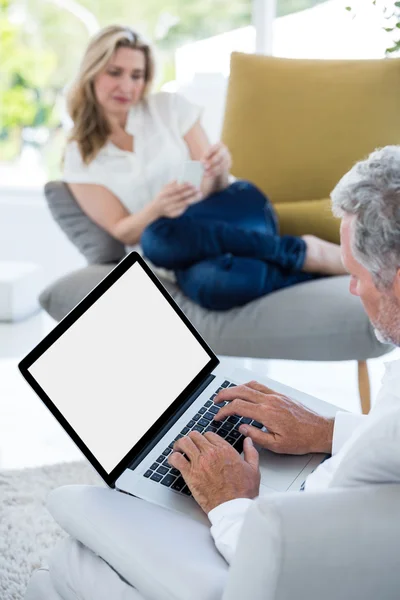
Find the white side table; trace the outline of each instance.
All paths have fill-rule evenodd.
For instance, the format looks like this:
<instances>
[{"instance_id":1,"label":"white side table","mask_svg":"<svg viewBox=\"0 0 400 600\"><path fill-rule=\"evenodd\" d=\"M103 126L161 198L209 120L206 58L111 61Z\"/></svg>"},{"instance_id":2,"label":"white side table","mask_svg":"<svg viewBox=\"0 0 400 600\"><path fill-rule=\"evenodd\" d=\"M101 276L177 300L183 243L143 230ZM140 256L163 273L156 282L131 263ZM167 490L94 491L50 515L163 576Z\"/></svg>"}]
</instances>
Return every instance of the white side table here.
<instances>
[{"instance_id":1,"label":"white side table","mask_svg":"<svg viewBox=\"0 0 400 600\"><path fill-rule=\"evenodd\" d=\"M43 273L42 268L35 264L26 262L0 261L0 321L19 321L39 311L38 296L43 287Z\"/></svg>"}]
</instances>

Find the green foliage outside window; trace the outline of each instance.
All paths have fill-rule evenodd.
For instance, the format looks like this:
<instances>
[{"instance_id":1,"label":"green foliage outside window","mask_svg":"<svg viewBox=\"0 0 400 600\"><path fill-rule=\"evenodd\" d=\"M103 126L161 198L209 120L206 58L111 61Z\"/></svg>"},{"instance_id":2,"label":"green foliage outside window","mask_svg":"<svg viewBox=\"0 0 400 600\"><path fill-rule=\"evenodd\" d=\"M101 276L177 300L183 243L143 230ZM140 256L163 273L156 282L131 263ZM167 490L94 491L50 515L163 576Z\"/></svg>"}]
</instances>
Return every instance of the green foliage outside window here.
<instances>
[{"instance_id":1,"label":"green foliage outside window","mask_svg":"<svg viewBox=\"0 0 400 600\"><path fill-rule=\"evenodd\" d=\"M0 159L2 146L6 153L10 146L17 151L20 145L15 131L21 131L23 127L34 127L50 125L54 102L55 92L49 84L51 75L57 63L57 58L53 51L33 45L29 37L18 24L14 23L9 17L10 4L9 0L1 0L0 7L0 138Z\"/></svg>"},{"instance_id":2,"label":"green foliage outside window","mask_svg":"<svg viewBox=\"0 0 400 600\"><path fill-rule=\"evenodd\" d=\"M391 55L400 51L400 1L388 0L370 0L377 10L377 18L382 20L383 28L388 35L388 45L386 49L386 56ZM347 6L346 10L354 13L355 18L357 17L357 13L351 6Z\"/></svg>"}]
</instances>

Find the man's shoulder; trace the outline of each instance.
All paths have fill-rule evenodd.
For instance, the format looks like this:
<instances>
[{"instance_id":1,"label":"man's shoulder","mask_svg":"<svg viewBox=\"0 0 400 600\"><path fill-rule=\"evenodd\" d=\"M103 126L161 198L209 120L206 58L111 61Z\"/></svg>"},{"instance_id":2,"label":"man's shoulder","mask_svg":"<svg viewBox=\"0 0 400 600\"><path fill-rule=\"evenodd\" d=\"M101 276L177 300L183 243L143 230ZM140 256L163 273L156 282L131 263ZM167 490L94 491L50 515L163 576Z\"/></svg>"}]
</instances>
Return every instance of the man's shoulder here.
<instances>
[{"instance_id":1,"label":"man's shoulder","mask_svg":"<svg viewBox=\"0 0 400 600\"><path fill-rule=\"evenodd\" d=\"M400 443L400 404L388 407L385 411L369 415L361 431L343 457L332 480L332 487L357 487L365 485L400 483L400 454L398 450Z\"/></svg>"},{"instance_id":2,"label":"man's shoulder","mask_svg":"<svg viewBox=\"0 0 400 600\"><path fill-rule=\"evenodd\" d=\"M395 380L396 382L400 382L400 359L395 359L397 360L389 361L385 362L385 373L383 381L388 380Z\"/></svg>"},{"instance_id":3,"label":"man's shoulder","mask_svg":"<svg viewBox=\"0 0 400 600\"><path fill-rule=\"evenodd\" d=\"M400 408L400 360L392 360L394 361L385 362L385 372L382 381L381 387L379 391L377 400L375 405L371 412L371 416L377 416L393 409Z\"/></svg>"}]
</instances>

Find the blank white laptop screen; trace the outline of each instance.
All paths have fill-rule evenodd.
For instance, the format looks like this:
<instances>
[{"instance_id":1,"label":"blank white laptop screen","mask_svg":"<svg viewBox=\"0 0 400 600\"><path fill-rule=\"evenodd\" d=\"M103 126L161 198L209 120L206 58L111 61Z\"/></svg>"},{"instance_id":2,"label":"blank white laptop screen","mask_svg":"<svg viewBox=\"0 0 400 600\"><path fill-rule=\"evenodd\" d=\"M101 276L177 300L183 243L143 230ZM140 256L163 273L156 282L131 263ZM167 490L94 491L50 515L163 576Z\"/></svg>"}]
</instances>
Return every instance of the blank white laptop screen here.
<instances>
[{"instance_id":1,"label":"blank white laptop screen","mask_svg":"<svg viewBox=\"0 0 400 600\"><path fill-rule=\"evenodd\" d=\"M48 349L30 366L29 371L106 471L110 473L146 432L209 362L210 357L139 264L135 263Z\"/></svg>"}]
</instances>

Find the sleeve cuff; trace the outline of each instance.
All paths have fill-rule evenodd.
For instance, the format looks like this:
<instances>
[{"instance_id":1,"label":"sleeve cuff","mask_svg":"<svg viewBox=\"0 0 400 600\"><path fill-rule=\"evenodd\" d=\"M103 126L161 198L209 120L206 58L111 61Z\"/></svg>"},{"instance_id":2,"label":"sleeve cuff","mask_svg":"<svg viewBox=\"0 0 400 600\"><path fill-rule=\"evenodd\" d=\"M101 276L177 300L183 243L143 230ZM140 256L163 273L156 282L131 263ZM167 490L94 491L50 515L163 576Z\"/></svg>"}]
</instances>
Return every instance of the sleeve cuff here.
<instances>
[{"instance_id":1,"label":"sleeve cuff","mask_svg":"<svg viewBox=\"0 0 400 600\"><path fill-rule=\"evenodd\" d=\"M241 498L226 502L218 506L209 512L208 516L211 522L211 534L218 550L229 565L236 551L238 540L245 517L247 511L253 502L253 500Z\"/></svg>"},{"instance_id":2,"label":"sleeve cuff","mask_svg":"<svg viewBox=\"0 0 400 600\"><path fill-rule=\"evenodd\" d=\"M342 411L338 411L336 414L334 425L332 449L332 455L336 455L358 427L363 423L367 415L361 415Z\"/></svg>"},{"instance_id":3,"label":"sleeve cuff","mask_svg":"<svg viewBox=\"0 0 400 600\"><path fill-rule=\"evenodd\" d=\"M252 504L253 500L245 498L240 498L238 499L231 500L221 504L213 509L208 513L208 517L210 521L213 526L217 525L223 518L232 515L239 516L245 513L251 504Z\"/></svg>"}]
</instances>

